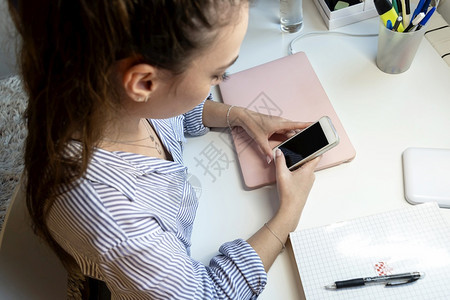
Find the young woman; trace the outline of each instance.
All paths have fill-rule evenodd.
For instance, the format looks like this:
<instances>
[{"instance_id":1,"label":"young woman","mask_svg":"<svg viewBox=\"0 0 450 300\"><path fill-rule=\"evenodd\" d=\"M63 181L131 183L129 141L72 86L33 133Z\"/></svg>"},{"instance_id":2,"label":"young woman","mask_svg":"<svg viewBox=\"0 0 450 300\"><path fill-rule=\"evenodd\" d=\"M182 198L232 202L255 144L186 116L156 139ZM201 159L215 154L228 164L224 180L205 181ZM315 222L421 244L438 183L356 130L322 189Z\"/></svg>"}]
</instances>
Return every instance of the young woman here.
<instances>
[{"instance_id":1,"label":"young woman","mask_svg":"<svg viewBox=\"0 0 450 300\"><path fill-rule=\"evenodd\" d=\"M209 91L225 77L225 70L236 61L247 27L249 3L241 0L129 0L69 1L53 0L31 1L10 1L10 10L21 37L20 65L29 100L27 116L29 134L26 143L25 159L27 180L27 204L36 232L50 244L70 271L79 270L85 275L106 282L113 299L242 299L258 297L267 282L266 273L286 242L289 232L295 229L314 180L314 171L318 158L292 173L288 170L280 150L275 158L280 206L274 216L247 240L239 239L224 244L207 267L190 257L190 235L197 205L195 193L186 179L187 171L182 160L184 134L199 135L206 133L209 127L241 126L257 142L270 164L273 159L267 139L274 133L288 133L308 124L255 114L241 107L231 107L210 100Z\"/></svg>"}]
</instances>

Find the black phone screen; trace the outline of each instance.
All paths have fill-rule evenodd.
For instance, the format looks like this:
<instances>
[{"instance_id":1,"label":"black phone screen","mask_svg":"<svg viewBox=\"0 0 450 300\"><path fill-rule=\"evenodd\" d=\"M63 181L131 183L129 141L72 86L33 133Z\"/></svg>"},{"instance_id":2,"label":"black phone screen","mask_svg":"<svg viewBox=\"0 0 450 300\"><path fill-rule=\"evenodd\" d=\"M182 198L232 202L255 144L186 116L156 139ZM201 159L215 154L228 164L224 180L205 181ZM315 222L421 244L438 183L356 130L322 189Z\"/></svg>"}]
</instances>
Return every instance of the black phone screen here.
<instances>
[{"instance_id":1,"label":"black phone screen","mask_svg":"<svg viewBox=\"0 0 450 300\"><path fill-rule=\"evenodd\" d=\"M286 159L287 166L290 167L319 150L328 144L328 141L319 123L316 123L304 130L299 134L293 138L278 147L283 153Z\"/></svg>"}]
</instances>

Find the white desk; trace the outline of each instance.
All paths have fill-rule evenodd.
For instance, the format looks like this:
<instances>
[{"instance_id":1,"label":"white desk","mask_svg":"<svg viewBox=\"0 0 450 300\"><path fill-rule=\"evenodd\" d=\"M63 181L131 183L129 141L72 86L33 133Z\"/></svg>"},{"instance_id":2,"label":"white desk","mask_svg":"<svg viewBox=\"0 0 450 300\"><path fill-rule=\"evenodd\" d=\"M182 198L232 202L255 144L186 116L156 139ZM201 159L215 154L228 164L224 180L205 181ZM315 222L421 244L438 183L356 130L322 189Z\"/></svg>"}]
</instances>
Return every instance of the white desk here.
<instances>
[{"instance_id":1,"label":"white desk","mask_svg":"<svg viewBox=\"0 0 450 300\"><path fill-rule=\"evenodd\" d=\"M375 63L377 38L355 38L324 35L305 38L297 44L307 55L342 122L357 152L355 161L315 173L316 181L297 229L317 226L411 205L404 200L401 155L407 147L450 148L450 69L441 59L425 38L422 42L414 61L407 73L391 75L380 72ZM192 175L201 187L200 204L193 234L192 256L206 264L222 243L240 237L246 239L259 228L271 217L277 206L276 190L274 186L249 191L244 188L238 163L229 139L229 132L218 130L199 138L191 138L186 146L185 159ZM278 21L278 1L257 0L251 9L249 30L242 46L239 60L229 71L234 72L249 68L287 55L288 44L293 38L311 31L328 31L312 0L304 0L304 29L296 34L280 33ZM269 273L268 285L259 299L304 299L300 281L291 249L279 256ZM378 17L369 20L336 29L336 31L359 33L378 33ZM207 171L202 167L208 163L207 152L215 157L216 164ZM441 209L446 214L450 220L450 210Z\"/></svg>"}]
</instances>

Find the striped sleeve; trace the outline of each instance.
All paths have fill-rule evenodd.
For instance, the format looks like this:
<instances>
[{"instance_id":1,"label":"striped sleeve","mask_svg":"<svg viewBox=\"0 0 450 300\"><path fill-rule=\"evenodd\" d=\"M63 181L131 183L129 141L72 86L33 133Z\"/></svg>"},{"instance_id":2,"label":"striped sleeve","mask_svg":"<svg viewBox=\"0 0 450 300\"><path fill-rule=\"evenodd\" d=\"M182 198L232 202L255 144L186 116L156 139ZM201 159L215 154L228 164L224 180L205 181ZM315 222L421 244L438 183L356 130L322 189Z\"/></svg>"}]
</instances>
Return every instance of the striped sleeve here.
<instances>
[{"instance_id":1,"label":"striped sleeve","mask_svg":"<svg viewBox=\"0 0 450 300\"><path fill-rule=\"evenodd\" d=\"M55 238L61 246L73 256L80 266L84 274L105 281L112 294L114 299L255 299L263 290L267 281L267 275L259 256L248 243L240 239L222 245L217 256L213 257L208 266L195 260L190 256L186 246L175 233L161 227L161 220L163 216L150 218L141 215L148 213L138 211L134 212L136 220L145 221L146 234L133 236L124 230L124 225L119 225L119 219L125 218L125 208L117 212L118 216L114 217L101 200L97 190L85 182L55 202L52 208L49 223ZM104 187L110 197L118 197L118 192ZM124 197L122 203L129 202L128 198Z\"/></svg>"},{"instance_id":2,"label":"striped sleeve","mask_svg":"<svg viewBox=\"0 0 450 300\"><path fill-rule=\"evenodd\" d=\"M264 268L259 258L249 244L242 240L238 240L224 244L220 250L220 254L212 259L210 265L206 266L192 259L172 234L161 231L157 235L136 240L130 240L111 250L105 257L106 261L101 264L102 271L109 280L108 285L120 288L120 298L134 299L254 299L263 291L267 278Z\"/></svg>"},{"instance_id":3,"label":"striped sleeve","mask_svg":"<svg viewBox=\"0 0 450 300\"><path fill-rule=\"evenodd\" d=\"M203 110L205 102L212 99L212 95L210 94L203 102L190 111L184 114L184 132L192 136L198 136L206 134L209 130L209 128L204 126L202 118L203 118Z\"/></svg>"},{"instance_id":4,"label":"striped sleeve","mask_svg":"<svg viewBox=\"0 0 450 300\"><path fill-rule=\"evenodd\" d=\"M241 239L239 239L222 245L219 250L221 254L213 258L210 263L210 269L216 272L215 276L227 277L227 275L236 278L237 283L234 287L234 293L230 293L230 299L238 299L233 297L233 294L239 295L241 299L256 299L263 290L267 282L267 275L264 269L262 262L257 254L254 250L248 243ZM216 277L211 275L212 279Z\"/></svg>"}]
</instances>

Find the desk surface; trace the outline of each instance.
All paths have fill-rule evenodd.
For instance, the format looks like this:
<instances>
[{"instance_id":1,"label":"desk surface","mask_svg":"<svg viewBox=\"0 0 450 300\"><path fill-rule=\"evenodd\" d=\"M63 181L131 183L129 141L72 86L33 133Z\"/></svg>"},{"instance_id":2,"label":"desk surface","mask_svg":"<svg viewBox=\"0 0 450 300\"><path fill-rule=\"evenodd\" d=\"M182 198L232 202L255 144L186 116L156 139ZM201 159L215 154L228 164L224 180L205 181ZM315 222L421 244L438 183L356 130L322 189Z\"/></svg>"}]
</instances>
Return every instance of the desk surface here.
<instances>
[{"instance_id":1,"label":"desk surface","mask_svg":"<svg viewBox=\"0 0 450 300\"><path fill-rule=\"evenodd\" d=\"M352 162L317 172L315 182L297 229L312 227L372 214L409 205L404 199L401 154L408 147L450 148L450 101L449 97L450 69L442 60L428 41L424 39L409 70L403 74L391 75L380 72L375 63L377 38L359 38L325 35L306 37L296 44L296 49L306 53L358 153ZM198 189L200 204L193 234L192 256L206 264L222 243L240 237L246 239L259 228L271 217L277 206L277 194L274 186L251 190L245 189L228 130L215 130L201 138L190 138L186 146L185 159L190 171L192 182ZM312 0L304 0L304 29L296 34L280 33L278 21L278 1L261 0L255 1L251 9L249 30L242 46L239 60L229 71L233 73L288 55L288 45L295 37L311 31L328 31ZM280 255L269 272L268 286L259 299L304 299L300 281L291 249ZM353 33L378 33L378 17L334 30ZM450 219L450 209L441 209L444 214Z\"/></svg>"}]
</instances>

